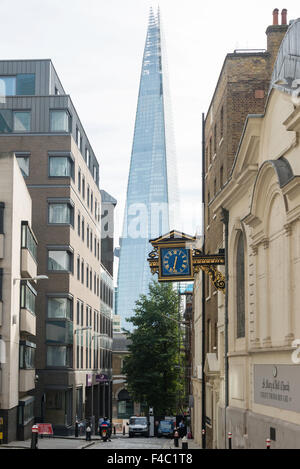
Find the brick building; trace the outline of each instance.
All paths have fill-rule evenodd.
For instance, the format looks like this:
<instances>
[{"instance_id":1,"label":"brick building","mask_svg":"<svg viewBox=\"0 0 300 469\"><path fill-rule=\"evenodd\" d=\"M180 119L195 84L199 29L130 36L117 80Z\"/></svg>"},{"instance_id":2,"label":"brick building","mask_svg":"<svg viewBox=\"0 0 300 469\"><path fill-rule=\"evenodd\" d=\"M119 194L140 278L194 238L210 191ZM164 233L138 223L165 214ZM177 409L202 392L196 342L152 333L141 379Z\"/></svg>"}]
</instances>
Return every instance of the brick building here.
<instances>
[{"instance_id":1,"label":"brick building","mask_svg":"<svg viewBox=\"0 0 300 469\"><path fill-rule=\"evenodd\" d=\"M278 24L278 9L273 11L273 24L267 28L267 50L237 50L226 55L223 65L205 120L205 224L204 228L205 240L205 250L207 254L213 254L223 247L223 224L220 218L213 215L210 208L210 204L226 184L229 177L242 134L246 118L250 114L261 114L264 110L274 64L280 44L288 28L286 10L282 11L282 25ZM224 327L218 324L218 292L208 278L205 284L206 292L205 297L205 348L207 356L205 369L206 377L206 445L212 448L217 447L217 409L220 398L219 387L219 381L224 373L223 356L217 346L224 343ZM201 344L195 342L193 391L195 407L194 412L194 434L199 443L201 439L201 404L202 400L201 381L202 374L199 361ZM201 323L199 319L202 315L202 303L201 274L195 280L194 299L194 322L195 326L194 335L201 337Z\"/></svg>"}]
</instances>

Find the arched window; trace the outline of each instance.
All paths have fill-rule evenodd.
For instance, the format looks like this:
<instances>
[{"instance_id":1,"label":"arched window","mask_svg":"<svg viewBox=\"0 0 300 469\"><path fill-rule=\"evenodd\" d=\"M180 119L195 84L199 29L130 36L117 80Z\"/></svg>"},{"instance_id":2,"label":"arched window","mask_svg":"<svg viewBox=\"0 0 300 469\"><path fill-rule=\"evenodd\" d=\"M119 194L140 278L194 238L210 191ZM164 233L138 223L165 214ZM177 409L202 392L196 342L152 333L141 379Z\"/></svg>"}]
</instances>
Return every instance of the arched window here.
<instances>
[{"instance_id":1,"label":"arched window","mask_svg":"<svg viewBox=\"0 0 300 469\"><path fill-rule=\"evenodd\" d=\"M237 310L237 338L241 338L245 337L245 263L244 240L243 232L239 231L237 246L236 267L236 288Z\"/></svg>"}]
</instances>

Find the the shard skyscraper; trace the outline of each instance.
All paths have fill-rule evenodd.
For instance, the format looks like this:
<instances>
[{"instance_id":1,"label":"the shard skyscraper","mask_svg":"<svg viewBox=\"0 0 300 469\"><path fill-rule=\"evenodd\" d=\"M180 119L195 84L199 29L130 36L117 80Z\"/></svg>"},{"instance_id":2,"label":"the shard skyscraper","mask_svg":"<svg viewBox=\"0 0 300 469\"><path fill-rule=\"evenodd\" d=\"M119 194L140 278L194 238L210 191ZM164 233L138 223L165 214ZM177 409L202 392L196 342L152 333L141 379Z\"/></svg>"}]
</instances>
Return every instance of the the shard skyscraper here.
<instances>
[{"instance_id":1,"label":"the shard skyscraper","mask_svg":"<svg viewBox=\"0 0 300 469\"><path fill-rule=\"evenodd\" d=\"M147 294L149 284L152 278L147 258L151 248L149 241L176 228L176 222L179 212L179 202L175 148L170 103L166 55L159 11L155 15L151 9L142 66L135 126L127 191L127 195L124 218L123 233L120 242L120 252L116 306L116 313L122 318L122 328L131 329L131 323L127 323L124 319L132 316L136 301L142 293Z\"/></svg>"}]
</instances>

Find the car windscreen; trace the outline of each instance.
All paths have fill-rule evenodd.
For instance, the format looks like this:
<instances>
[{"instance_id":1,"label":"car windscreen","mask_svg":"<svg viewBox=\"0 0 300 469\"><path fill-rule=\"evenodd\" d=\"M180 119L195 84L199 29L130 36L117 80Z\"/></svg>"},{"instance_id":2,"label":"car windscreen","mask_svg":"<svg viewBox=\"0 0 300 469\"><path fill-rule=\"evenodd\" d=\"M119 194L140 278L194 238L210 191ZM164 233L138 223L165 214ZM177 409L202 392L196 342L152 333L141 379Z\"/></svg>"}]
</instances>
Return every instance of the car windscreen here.
<instances>
[{"instance_id":1,"label":"car windscreen","mask_svg":"<svg viewBox=\"0 0 300 469\"><path fill-rule=\"evenodd\" d=\"M169 429L172 425L173 424L169 421L161 421L160 424L161 428L165 429Z\"/></svg>"},{"instance_id":2,"label":"car windscreen","mask_svg":"<svg viewBox=\"0 0 300 469\"><path fill-rule=\"evenodd\" d=\"M133 425L147 425L147 419L145 418L130 418L130 424Z\"/></svg>"}]
</instances>

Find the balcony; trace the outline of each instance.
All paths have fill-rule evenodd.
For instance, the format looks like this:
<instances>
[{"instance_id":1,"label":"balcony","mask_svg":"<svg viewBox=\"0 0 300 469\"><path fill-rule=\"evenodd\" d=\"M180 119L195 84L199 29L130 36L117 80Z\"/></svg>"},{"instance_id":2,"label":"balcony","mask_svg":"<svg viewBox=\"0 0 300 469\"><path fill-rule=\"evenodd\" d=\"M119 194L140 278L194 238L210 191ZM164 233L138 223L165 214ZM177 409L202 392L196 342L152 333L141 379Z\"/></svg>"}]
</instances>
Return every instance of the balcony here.
<instances>
[{"instance_id":1,"label":"balcony","mask_svg":"<svg viewBox=\"0 0 300 469\"><path fill-rule=\"evenodd\" d=\"M19 391L20 393L27 392L34 389L35 387L35 370L33 369L22 369L20 370L19 379Z\"/></svg>"},{"instance_id":2,"label":"balcony","mask_svg":"<svg viewBox=\"0 0 300 469\"><path fill-rule=\"evenodd\" d=\"M22 248L21 261L21 276L26 278L31 277L36 277L37 275L37 265L30 252L27 248Z\"/></svg>"},{"instance_id":3,"label":"balcony","mask_svg":"<svg viewBox=\"0 0 300 469\"><path fill-rule=\"evenodd\" d=\"M21 261L21 276L26 278L31 277L37 277L37 264L36 260L37 256L37 242L35 237L27 222L22 222L22 242L21 246L22 250Z\"/></svg>"},{"instance_id":4,"label":"balcony","mask_svg":"<svg viewBox=\"0 0 300 469\"><path fill-rule=\"evenodd\" d=\"M36 316L32 312L25 308L21 308L20 317L20 332L21 332L35 336L36 334Z\"/></svg>"}]
</instances>

